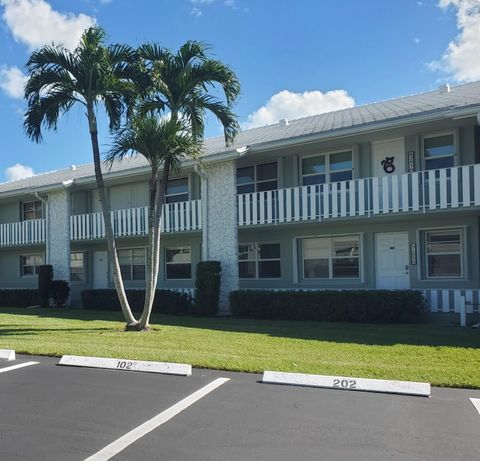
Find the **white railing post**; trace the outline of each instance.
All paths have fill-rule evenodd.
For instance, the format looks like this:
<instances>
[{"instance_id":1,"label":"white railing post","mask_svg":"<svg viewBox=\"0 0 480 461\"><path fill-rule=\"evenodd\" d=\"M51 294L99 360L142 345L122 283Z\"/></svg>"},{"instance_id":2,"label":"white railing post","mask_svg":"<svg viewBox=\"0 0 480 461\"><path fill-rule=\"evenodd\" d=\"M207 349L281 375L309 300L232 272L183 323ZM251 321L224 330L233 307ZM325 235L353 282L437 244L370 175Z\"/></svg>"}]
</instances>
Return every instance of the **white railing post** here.
<instances>
[{"instance_id":1,"label":"white railing post","mask_svg":"<svg viewBox=\"0 0 480 461\"><path fill-rule=\"evenodd\" d=\"M466 301L465 296L460 296L459 301L460 321L460 325L461 327L465 327L466 325Z\"/></svg>"}]
</instances>

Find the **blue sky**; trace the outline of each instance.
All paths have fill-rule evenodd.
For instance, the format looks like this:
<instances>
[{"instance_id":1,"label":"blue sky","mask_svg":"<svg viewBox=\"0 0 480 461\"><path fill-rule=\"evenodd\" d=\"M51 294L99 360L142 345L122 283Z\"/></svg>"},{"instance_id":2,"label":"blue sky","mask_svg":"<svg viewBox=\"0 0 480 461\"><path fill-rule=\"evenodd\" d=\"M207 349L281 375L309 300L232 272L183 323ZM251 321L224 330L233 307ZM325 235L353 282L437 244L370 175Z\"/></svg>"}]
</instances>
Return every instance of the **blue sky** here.
<instances>
[{"instance_id":1,"label":"blue sky","mask_svg":"<svg viewBox=\"0 0 480 461\"><path fill-rule=\"evenodd\" d=\"M242 95L235 109L244 127L273 123L282 117L293 118L434 89L443 81L457 83L480 79L480 63L477 57L480 44L480 0L342 0L4 0L0 0L0 117L2 140L0 155L0 181L92 161L86 122L82 112L75 111L62 121L57 133L46 133L43 145L37 145L27 139L22 130L21 118L24 107L21 95L23 65L34 48L54 40L73 46L84 28L95 22L105 28L112 42L124 42L134 45L149 41L175 49L188 40L202 40L211 44L214 55L233 67L242 83ZM208 123L207 136L220 134L217 123ZM109 136L102 126L101 145L108 147Z\"/></svg>"}]
</instances>

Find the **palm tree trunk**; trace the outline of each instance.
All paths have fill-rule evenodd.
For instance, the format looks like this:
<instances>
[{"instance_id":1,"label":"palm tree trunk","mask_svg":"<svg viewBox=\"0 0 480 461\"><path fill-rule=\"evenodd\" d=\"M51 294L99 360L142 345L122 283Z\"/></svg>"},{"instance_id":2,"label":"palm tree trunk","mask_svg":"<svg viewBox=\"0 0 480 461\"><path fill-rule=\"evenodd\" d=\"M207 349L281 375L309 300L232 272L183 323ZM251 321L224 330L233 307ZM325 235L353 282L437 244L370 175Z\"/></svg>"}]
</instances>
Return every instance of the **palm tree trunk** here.
<instances>
[{"instance_id":1,"label":"palm tree trunk","mask_svg":"<svg viewBox=\"0 0 480 461\"><path fill-rule=\"evenodd\" d=\"M161 180L157 180L155 198L155 202L152 210L152 214L151 243L151 253L149 269L150 273L149 278L150 287L147 286L144 308L140 320L140 328L146 331L149 327L149 321L155 296L155 292L157 284L160 263L161 222L165 197L166 185L168 180L170 165L166 160L164 167L162 178Z\"/></svg>"},{"instance_id":2,"label":"palm tree trunk","mask_svg":"<svg viewBox=\"0 0 480 461\"><path fill-rule=\"evenodd\" d=\"M127 328L134 327L139 323L133 315L127 299L123 282L121 275L120 266L111 222L110 209L106 194L105 186L101 169L101 165L100 152L98 142L98 135L96 117L92 108L88 108L88 118L94 161L94 167L97 186L105 225L105 229L114 283L120 303L122 311L127 323Z\"/></svg>"}]
</instances>

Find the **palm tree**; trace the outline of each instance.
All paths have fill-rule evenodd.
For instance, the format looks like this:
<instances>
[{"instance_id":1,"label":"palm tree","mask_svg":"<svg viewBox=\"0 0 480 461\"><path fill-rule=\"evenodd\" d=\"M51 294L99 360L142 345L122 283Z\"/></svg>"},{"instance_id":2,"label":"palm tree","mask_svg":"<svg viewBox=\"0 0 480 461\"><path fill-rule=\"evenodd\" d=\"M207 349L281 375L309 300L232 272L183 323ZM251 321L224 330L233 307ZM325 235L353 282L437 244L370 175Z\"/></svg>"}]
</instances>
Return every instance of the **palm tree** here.
<instances>
[{"instance_id":1,"label":"palm tree","mask_svg":"<svg viewBox=\"0 0 480 461\"><path fill-rule=\"evenodd\" d=\"M32 53L26 65L29 75L25 88L25 97L27 101L27 108L24 119L24 126L27 136L37 142L42 142L42 128L57 130L58 119L74 107L78 106L85 110L92 144L95 174L105 225L106 234L113 272L113 278L127 326L133 327L138 323L133 316L126 297L110 217L110 208L107 198L101 167L100 151L98 142L97 113L99 106L103 106L109 121L109 127L112 132L120 127L124 115L133 104L138 95L136 82L141 81L136 63L136 51L127 45L105 45L105 32L100 27L91 27L84 32L76 49L72 52L60 45L45 46Z\"/></svg>"},{"instance_id":2,"label":"palm tree","mask_svg":"<svg viewBox=\"0 0 480 461\"><path fill-rule=\"evenodd\" d=\"M172 123L169 128L188 132L189 142L203 140L204 134L206 113L210 112L222 124L226 144L231 143L239 130L237 117L232 108L240 93L240 85L238 79L232 69L223 63L208 56L208 47L203 43L189 40L175 53L154 44L143 44L137 51L142 64L143 72L142 79L138 83L142 91L142 97L138 107L138 114L152 114L169 119ZM150 286L150 293L146 293L144 309L140 322L141 329L148 328L149 317L153 303L159 266L160 249L158 242L151 248L152 256L149 260L149 282L155 281ZM164 202L164 192L172 167L179 165L180 152L164 154L162 181L159 185L160 192L157 213L152 224L156 240L160 240L160 215ZM223 91L224 99L213 94L218 94Z\"/></svg>"},{"instance_id":3,"label":"palm tree","mask_svg":"<svg viewBox=\"0 0 480 461\"><path fill-rule=\"evenodd\" d=\"M145 115L132 118L126 127L117 133L107 157L107 162L111 163L128 155L139 154L146 158L151 168L149 215L149 242L147 256L147 263L149 270L146 286L144 310L140 319L139 330L149 330L149 320L153 304L158 277L160 258L160 225L168 178L171 172L178 171L183 158L198 159L201 148L200 142L192 136L182 120L175 120L164 118L159 118L152 115Z\"/></svg>"}]
</instances>

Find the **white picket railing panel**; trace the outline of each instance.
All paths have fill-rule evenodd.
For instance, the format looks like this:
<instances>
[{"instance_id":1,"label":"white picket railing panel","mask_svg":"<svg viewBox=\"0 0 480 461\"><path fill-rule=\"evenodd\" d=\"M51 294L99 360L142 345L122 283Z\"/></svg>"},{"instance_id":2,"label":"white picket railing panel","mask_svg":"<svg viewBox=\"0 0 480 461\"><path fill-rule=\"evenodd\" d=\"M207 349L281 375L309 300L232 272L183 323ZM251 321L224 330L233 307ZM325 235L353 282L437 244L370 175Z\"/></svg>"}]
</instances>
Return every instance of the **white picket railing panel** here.
<instances>
[{"instance_id":1,"label":"white picket railing panel","mask_svg":"<svg viewBox=\"0 0 480 461\"><path fill-rule=\"evenodd\" d=\"M41 244L46 242L46 219L36 219L34 220L29 220L18 222L0 224L0 246L14 246L18 245Z\"/></svg>"},{"instance_id":2,"label":"white picket railing panel","mask_svg":"<svg viewBox=\"0 0 480 461\"><path fill-rule=\"evenodd\" d=\"M422 212L426 213L440 209L449 209L474 206L480 206L480 164L410 173L394 176L367 178L338 182L280 189L271 191L243 194L238 195L238 226L246 226L260 224L273 224L303 221L319 221L330 219L412 212Z\"/></svg>"}]
</instances>

